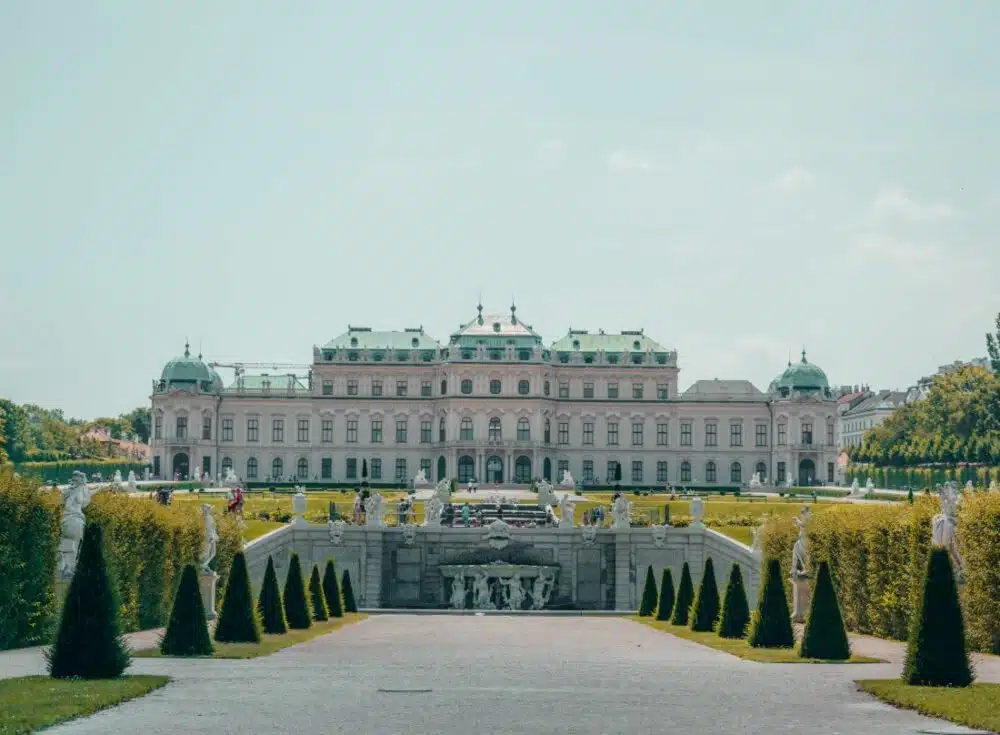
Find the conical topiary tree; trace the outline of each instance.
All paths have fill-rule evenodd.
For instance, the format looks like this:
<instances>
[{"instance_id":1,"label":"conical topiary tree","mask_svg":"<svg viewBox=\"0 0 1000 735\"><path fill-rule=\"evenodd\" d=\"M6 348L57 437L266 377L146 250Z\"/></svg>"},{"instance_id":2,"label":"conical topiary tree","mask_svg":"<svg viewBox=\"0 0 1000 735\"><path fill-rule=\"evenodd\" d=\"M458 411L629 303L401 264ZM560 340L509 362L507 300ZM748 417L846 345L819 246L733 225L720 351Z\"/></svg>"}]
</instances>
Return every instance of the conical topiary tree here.
<instances>
[{"instance_id":1,"label":"conical topiary tree","mask_svg":"<svg viewBox=\"0 0 1000 735\"><path fill-rule=\"evenodd\" d=\"M264 633L274 635L287 633L287 624L280 590L272 557L269 556L264 578L258 599L258 609Z\"/></svg>"},{"instance_id":2,"label":"conical topiary tree","mask_svg":"<svg viewBox=\"0 0 1000 735\"><path fill-rule=\"evenodd\" d=\"M712 557L707 557L696 599L693 608L690 624L692 630L698 632L705 632L712 631L719 616L720 604Z\"/></svg>"},{"instance_id":3,"label":"conical topiary tree","mask_svg":"<svg viewBox=\"0 0 1000 735\"><path fill-rule=\"evenodd\" d=\"M718 627L718 636L725 638L744 638L750 619L750 614L748 601L740 567L737 562L732 565L729 581L727 585Z\"/></svg>"},{"instance_id":4,"label":"conical topiary tree","mask_svg":"<svg viewBox=\"0 0 1000 735\"><path fill-rule=\"evenodd\" d=\"M823 560L819 563L812 600L799 651L799 655L804 658L843 660L849 659L851 654L846 630L827 561Z\"/></svg>"},{"instance_id":5,"label":"conical topiary tree","mask_svg":"<svg viewBox=\"0 0 1000 735\"><path fill-rule=\"evenodd\" d=\"M684 562L682 570L682 575L678 588L672 618L672 625L687 626L689 621L690 610L694 595L693 586L688 563Z\"/></svg>"},{"instance_id":6,"label":"conical topiary tree","mask_svg":"<svg viewBox=\"0 0 1000 735\"><path fill-rule=\"evenodd\" d=\"M349 570L345 569L342 578L342 585L341 590L343 598L344 607L344 611L348 613L356 613L358 610L353 591Z\"/></svg>"},{"instance_id":7,"label":"conical topiary tree","mask_svg":"<svg viewBox=\"0 0 1000 735\"><path fill-rule=\"evenodd\" d=\"M308 629L313 622L309 611L299 558L296 553L292 553L283 593L283 598L286 620L290 629Z\"/></svg>"},{"instance_id":8,"label":"conical topiary tree","mask_svg":"<svg viewBox=\"0 0 1000 735\"><path fill-rule=\"evenodd\" d=\"M309 590L313 619L317 621L326 621L329 616L328 609L320 579L318 567L314 564L311 574L309 586Z\"/></svg>"},{"instance_id":9,"label":"conical topiary tree","mask_svg":"<svg viewBox=\"0 0 1000 735\"><path fill-rule=\"evenodd\" d=\"M204 607L199 587L197 570L189 563L184 569L173 603L168 625L160 644L161 654L175 656L210 656L214 652L207 625Z\"/></svg>"},{"instance_id":10,"label":"conical topiary tree","mask_svg":"<svg viewBox=\"0 0 1000 735\"><path fill-rule=\"evenodd\" d=\"M64 601L59 625L53 646L46 653L49 674L55 678L70 678L99 679L119 677L130 664L130 653L127 645L120 633L119 604L105 561L102 526L87 522L81 543L77 564Z\"/></svg>"},{"instance_id":11,"label":"conical topiary tree","mask_svg":"<svg viewBox=\"0 0 1000 735\"><path fill-rule=\"evenodd\" d=\"M214 634L214 641L219 642L243 642L256 643L261 641L260 623L255 610L244 553L240 550L234 556Z\"/></svg>"},{"instance_id":12,"label":"conical topiary tree","mask_svg":"<svg viewBox=\"0 0 1000 735\"><path fill-rule=\"evenodd\" d=\"M967 687L972 683L973 677L966 644L964 622L951 560L946 548L936 547L930 551L922 596L911 627L902 678L909 685L929 686Z\"/></svg>"},{"instance_id":13,"label":"conical topiary tree","mask_svg":"<svg viewBox=\"0 0 1000 735\"><path fill-rule=\"evenodd\" d=\"M765 582L759 597L758 607L752 618L748 643L754 647L783 648L793 647L795 642L787 599L782 582L780 562L775 557L769 561Z\"/></svg>"},{"instance_id":14,"label":"conical topiary tree","mask_svg":"<svg viewBox=\"0 0 1000 735\"><path fill-rule=\"evenodd\" d=\"M648 566L641 603L637 614L641 617L651 616L656 608L657 600L657 592L654 574L651 566Z\"/></svg>"},{"instance_id":15,"label":"conical topiary tree","mask_svg":"<svg viewBox=\"0 0 1000 735\"><path fill-rule=\"evenodd\" d=\"M662 574L658 604L657 609L656 620L661 621L669 621L673 610L675 598L675 592L672 580L672 575L670 569L665 567Z\"/></svg>"},{"instance_id":16,"label":"conical topiary tree","mask_svg":"<svg viewBox=\"0 0 1000 735\"><path fill-rule=\"evenodd\" d=\"M338 618L343 616L343 604L335 566L333 560L328 560L324 571L323 582L324 593L329 607L329 616Z\"/></svg>"}]
</instances>

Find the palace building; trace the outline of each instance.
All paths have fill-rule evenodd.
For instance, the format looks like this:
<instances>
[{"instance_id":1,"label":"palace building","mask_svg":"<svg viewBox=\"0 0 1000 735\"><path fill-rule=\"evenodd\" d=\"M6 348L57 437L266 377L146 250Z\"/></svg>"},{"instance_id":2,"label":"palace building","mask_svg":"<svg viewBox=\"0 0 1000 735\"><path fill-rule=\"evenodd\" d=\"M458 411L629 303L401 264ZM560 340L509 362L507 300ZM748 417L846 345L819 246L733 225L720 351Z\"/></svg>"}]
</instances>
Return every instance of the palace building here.
<instances>
[{"instance_id":1,"label":"palace building","mask_svg":"<svg viewBox=\"0 0 1000 735\"><path fill-rule=\"evenodd\" d=\"M527 484L537 477L559 483L568 470L578 485L656 486L733 487L747 484L756 472L764 483L791 479L800 485L834 483L838 450L837 403L824 372L803 356L784 370L763 392L746 380L701 380L679 393L677 355L638 329L615 333L572 329L550 345L511 308L506 314L484 314L480 304L478 314L441 343L419 327L387 332L354 325L325 345L313 347L312 363L280 374L260 372L262 365L233 363L234 380L227 387L215 367L189 352L168 362L152 387L152 473L159 478L189 477L196 468L209 477L231 469L248 483L288 482L334 484L360 482L364 466L373 485L407 484L420 469L431 483L444 478L500 484Z\"/></svg>"}]
</instances>

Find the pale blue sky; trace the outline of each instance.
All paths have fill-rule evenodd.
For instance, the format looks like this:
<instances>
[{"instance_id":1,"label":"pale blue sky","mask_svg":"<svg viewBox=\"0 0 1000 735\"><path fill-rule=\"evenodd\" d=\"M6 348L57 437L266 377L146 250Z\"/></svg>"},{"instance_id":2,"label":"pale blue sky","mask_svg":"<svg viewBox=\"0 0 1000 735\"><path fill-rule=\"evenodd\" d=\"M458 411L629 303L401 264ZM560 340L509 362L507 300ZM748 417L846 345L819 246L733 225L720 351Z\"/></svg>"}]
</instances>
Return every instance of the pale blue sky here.
<instances>
[{"instance_id":1,"label":"pale blue sky","mask_svg":"<svg viewBox=\"0 0 1000 735\"><path fill-rule=\"evenodd\" d=\"M1000 50L1000 1L903 0L675 2L248 2L68 2L13 0L0 4L0 273L0 395L94 418L147 403L150 380L189 338L211 359L309 362L312 348L357 323L383 329L422 325L440 340L472 316L480 290L488 311L506 311L514 292L519 314L551 341L574 328L639 328L679 351L682 387L699 378L748 378L762 388L804 344L834 382L902 388L941 363L984 354L983 335L1000 307Z\"/></svg>"}]
</instances>

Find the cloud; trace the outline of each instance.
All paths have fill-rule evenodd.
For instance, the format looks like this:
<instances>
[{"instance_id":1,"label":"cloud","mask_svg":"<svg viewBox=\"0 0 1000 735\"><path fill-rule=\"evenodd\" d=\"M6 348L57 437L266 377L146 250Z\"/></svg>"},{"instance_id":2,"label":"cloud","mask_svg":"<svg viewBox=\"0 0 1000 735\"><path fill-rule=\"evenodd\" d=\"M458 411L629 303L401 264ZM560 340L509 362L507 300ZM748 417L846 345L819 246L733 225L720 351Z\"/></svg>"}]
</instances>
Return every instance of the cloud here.
<instances>
[{"instance_id":1,"label":"cloud","mask_svg":"<svg viewBox=\"0 0 1000 735\"><path fill-rule=\"evenodd\" d=\"M623 172L634 171L647 171L653 168L652 163L647 159L636 153L623 149L619 149L611 154L607 160L607 166L613 171Z\"/></svg>"},{"instance_id":2,"label":"cloud","mask_svg":"<svg viewBox=\"0 0 1000 735\"><path fill-rule=\"evenodd\" d=\"M911 198L902 188L888 187L879 191L872 206L872 213L875 218L886 220L900 220L910 222L925 222L954 218L957 214L955 208L945 203L920 203Z\"/></svg>"},{"instance_id":3,"label":"cloud","mask_svg":"<svg viewBox=\"0 0 1000 735\"><path fill-rule=\"evenodd\" d=\"M858 264L871 264L876 262L898 266L908 266L917 268L939 264L945 253L936 245L914 243L889 235L874 233L862 233L856 238L851 251L851 258Z\"/></svg>"},{"instance_id":4,"label":"cloud","mask_svg":"<svg viewBox=\"0 0 1000 735\"><path fill-rule=\"evenodd\" d=\"M774 183L776 188L787 193L797 193L809 188L812 184L814 180L814 176L807 170L800 166L795 166L782 173Z\"/></svg>"}]
</instances>

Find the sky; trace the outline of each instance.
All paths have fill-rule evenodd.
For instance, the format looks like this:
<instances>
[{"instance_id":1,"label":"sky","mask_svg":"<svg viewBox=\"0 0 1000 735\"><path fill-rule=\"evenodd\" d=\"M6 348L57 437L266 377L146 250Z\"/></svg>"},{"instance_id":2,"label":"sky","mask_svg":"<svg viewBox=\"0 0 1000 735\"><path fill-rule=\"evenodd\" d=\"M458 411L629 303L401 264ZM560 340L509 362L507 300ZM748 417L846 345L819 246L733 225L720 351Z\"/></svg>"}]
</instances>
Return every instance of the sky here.
<instances>
[{"instance_id":1,"label":"sky","mask_svg":"<svg viewBox=\"0 0 1000 735\"><path fill-rule=\"evenodd\" d=\"M421 326L441 341L474 314L481 293L486 312L506 312L514 298L521 318L552 342L571 328L639 329L678 352L681 388L700 378L748 379L763 389L804 347L833 383L903 389L942 364L985 354L984 337L1000 308L1000 92L1000 4L993 0L843 0L835 4L771 0L691 3L564 0L498 3L215 0L203 2L9 0L0 8L0 395L92 419L148 404L151 381L188 340L210 360L309 363L313 349L355 325L386 329Z\"/></svg>"}]
</instances>

